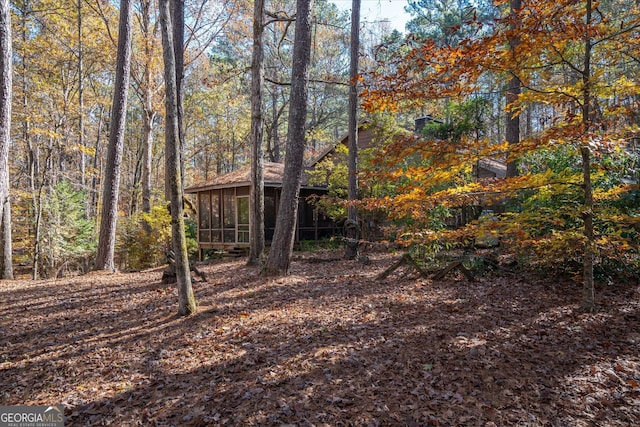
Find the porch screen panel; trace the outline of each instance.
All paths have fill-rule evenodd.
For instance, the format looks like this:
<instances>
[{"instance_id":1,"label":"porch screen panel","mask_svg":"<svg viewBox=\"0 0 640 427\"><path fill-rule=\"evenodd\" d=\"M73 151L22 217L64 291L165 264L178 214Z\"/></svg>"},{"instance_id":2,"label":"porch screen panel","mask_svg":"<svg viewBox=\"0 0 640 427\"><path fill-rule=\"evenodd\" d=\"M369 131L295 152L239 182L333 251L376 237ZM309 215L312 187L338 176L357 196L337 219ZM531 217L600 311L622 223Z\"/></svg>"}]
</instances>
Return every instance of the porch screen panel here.
<instances>
[{"instance_id":1,"label":"porch screen panel","mask_svg":"<svg viewBox=\"0 0 640 427\"><path fill-rule=\"evenodd\" d=\"M264 220L265 236L265 240L269 242L272 241L274 233L276 221L276 213L277 209L276 202L276 195L275 190L271 189L265 189L264 204Z\"/></svg>"},{"instance_id":2,"label":"porch screen panel","mask_svg":"<svg viewBox=\"0 0 640 427\"><path fill-rule=\"evenodd\" d=\"M298 239L302 241L305 240L315 240L315 233L313 213L313 207L309 205L305 199L301 197L298 204Z\"/></svg>"},{"instance_id":3,"label":"porch screen panel","mask_svg":"<svg viewBox=\"0 0 640 427\"><path fill-rule=\"evenodd\" d=\"M221 242L221 233L222 233L220 209L221 208L220 197L220 190L213 190L211 196L211 242Z\"/></svg>"},{"instance_id":4,"label":"porch screen panel","mask_svg":"<svg viewBox=\"0 0 640 427\"><path fill-rule=\"evenodd\" d=\"M249 197L243 197L237 197L238 221L238 229L237 240L238 242L249 243Z\"/></svg>"},{"instance_id":5,"label":"porch screen panel","mask_svg":"<svg viewBox=\"0 0 640 427\"><path fill-rule=\"evenodd\" d=\"M235 243L236 233L235 227L236 223L235 208L235 188L223 190L223 237L225 243Z\"/></svg>"},{"instance_id":6,"label":"porch screen panel","mask_svg":"<svg viewBox=\"0 0 640 427\"><path fill-rule=\"evenodd\" d=\"M211 213L211 207L210 203L211 201L210 192L201 192L198 197L199 203L198 209L199 221L199 242L210 242L210 235L211 223L210 219Z\"/></svg>"}]
</instances>

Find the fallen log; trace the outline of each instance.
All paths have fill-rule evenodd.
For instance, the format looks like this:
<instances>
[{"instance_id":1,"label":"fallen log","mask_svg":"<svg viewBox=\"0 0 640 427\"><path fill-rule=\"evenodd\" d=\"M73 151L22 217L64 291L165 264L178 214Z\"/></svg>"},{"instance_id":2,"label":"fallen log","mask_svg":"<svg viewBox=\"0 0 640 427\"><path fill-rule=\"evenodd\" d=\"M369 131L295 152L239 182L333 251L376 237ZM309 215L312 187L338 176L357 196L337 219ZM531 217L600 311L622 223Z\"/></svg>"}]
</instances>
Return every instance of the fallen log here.
<instances>
[{"instance_id":1,"label":"fallen log","mask_svg":"<svg viewBox=\"0 0 640 427\"><path fill-rule=\"evenodd\" d=\"M440 280L444 278L447 274L457 268L469 281L473 281L476 279L471 272L463 265L462 261L457 260L451 263L447 266L434 274L432 278L434 280Z\"/></svg>"},{"instance_id":2,"label":"fallen log","mask_svg":"<svg viewBox=\"0 0 640 427\"><path fill-rule=\"evenodd\" d=\"M440 280L453 270L457 269L470 281L476 280L471 271L464 267L462 261L455 261L450 263L444 268L432 273L431 278L429 272L420 267L416 261L408 254L404 254L400 259L377 276L377 280L382 280L386 278L401 266L406 265L415 270L424 278L429 278L433 280Z\"/></svg>"},{"instance_id":3,"label":"fallen log","mask_svg":"<svg viewBox=\"0 0 640 427\"><path fill-rule=\"evenodd\" d=\"M377 278L379 280L385 279L387 277L401 266L406 264L417 271L421 276L426 278L428 277L428 273L420 267L414 259L408 254L404 254L399 260L380 274Z\"/></svg>"}]
</instances>

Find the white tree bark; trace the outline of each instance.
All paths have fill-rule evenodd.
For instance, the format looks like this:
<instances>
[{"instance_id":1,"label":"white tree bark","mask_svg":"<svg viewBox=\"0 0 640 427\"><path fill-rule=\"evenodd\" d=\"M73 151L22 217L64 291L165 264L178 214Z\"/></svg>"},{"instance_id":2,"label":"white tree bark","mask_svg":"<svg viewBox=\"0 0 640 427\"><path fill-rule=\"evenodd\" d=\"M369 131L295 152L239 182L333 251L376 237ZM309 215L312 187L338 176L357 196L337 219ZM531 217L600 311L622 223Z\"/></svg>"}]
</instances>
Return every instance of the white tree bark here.
<instances>
[{"instance_id":1,"label":"white tree bark","mask_svg":"<svg viewBox=\"0 0 640 427\"><path fill-rule=\"evenodd\" d=\"M0 220L4 234L2 241L4 258L2 277L7 278L12 278L11 247L11 235L9 191L9 150L11 131L12 75L12 45L11 12L9 0L0 0Z\"/></svg>"}]
</instances>

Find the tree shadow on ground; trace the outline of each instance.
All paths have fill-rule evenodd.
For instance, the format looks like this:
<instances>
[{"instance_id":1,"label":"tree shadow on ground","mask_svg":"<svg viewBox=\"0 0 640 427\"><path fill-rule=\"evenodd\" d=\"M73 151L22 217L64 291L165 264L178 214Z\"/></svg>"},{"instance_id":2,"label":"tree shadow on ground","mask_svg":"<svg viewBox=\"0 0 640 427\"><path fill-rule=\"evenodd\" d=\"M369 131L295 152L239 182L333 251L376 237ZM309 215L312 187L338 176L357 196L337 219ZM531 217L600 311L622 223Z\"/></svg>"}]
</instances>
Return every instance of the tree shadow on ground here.
<instances>
[{"instance_id":1,"label":"tree shadow on ground","mask_svg":"<svg viewBox=\"0 0 640 427\"><path fill-rule=\"evenodd\" d=\"M265 280L239 262L205 267L212 282L195 286L202 310L187 319L174 319L172 292L158 293L150 283L130 283L135 299L109 307L116 313L108 335L97 330L80 336L78 326L104 322L100 295L84 294L96 311L78 312L63 349L48 355L28 350L33 338L27 330L17 336L26 341L19 351L31 351L38 362L5 363L2 369L3 404L42 403L55 396L67 406L68 425L336 425L576 425L640 425L638 376L640 340L634 327L639 317L637 286L605 289L600 314L584 315L578 309L579 288L571 283L528 282L497 276L474 283L453 279L437 283L398 277L377 281L374 273L388 264L381 263L369 271L342 261L321 275L318 269L298 265L293 277ZM13 384L19 377L40 380L57 374L57 383L18 388ZM37 333L43 329L38 321L30 331ZM63 304L55 304L60 313L68 308ZM53 375L51 368L67 369ZM100 336L101 346L93 345Z\"/></svg>"}]
</instances>

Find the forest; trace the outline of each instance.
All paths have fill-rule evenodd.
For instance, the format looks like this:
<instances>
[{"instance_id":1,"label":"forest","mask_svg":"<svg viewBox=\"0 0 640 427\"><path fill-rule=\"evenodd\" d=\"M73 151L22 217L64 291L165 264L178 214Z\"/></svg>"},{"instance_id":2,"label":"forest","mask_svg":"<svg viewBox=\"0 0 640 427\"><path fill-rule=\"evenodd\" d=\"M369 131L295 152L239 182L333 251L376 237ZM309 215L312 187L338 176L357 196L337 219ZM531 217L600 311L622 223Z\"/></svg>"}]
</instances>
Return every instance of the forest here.
<instances>
[{"instance_id":1,"label":"forest","mask_svg":"<svg viewBox=\"0 0 640 427\"><path fill-rule=\"evenodd\" d=\"M0 2L0 307L0 404L62 405L70 425L530 425L623 426L640 424L640 338L637 333L640 283L640 2L636 0L416 0L380 2L382 8L403 8L410 18L403 31L360 16L361 0L345 11L328 0L266 1L214 0L8 0ZM247 177L228 200L224 179L246 171ZM226 238L229 225L245 257L229 258L239 248L213 244ZM304 217L314 222L316 240L300 239ZM319 220L334 232L319 239ZM282 174L273 182L274 164Z\"/></svg>"}]
</instances>

